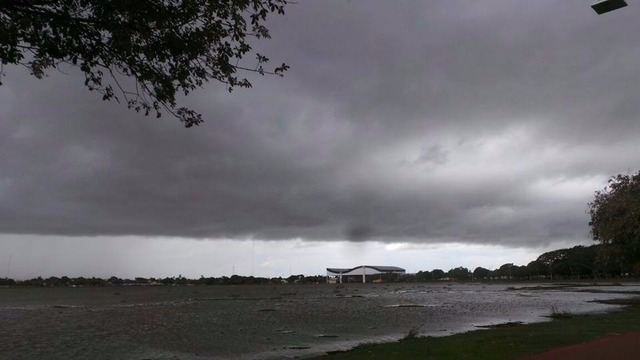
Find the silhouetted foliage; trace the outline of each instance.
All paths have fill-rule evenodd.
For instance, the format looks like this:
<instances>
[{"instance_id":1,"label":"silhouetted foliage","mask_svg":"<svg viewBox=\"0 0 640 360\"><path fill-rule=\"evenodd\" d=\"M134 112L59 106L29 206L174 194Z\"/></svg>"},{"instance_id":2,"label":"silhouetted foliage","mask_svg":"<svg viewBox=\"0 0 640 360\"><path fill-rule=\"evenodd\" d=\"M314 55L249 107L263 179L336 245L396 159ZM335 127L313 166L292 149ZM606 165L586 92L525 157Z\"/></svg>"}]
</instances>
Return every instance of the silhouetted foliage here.
<instances>
[{"instance_id":1,"label":"silhouetted foliage","mask_svg":"<svg viewBox=\"0 0 640 360\"><path fill-rule=\"evenodd\" d=\"M538 260L535 260L526 265L527 272L529 277L534 279L537 278L545 277L548 271L548 266L544 263L543 262Z\"/></svg>"},{"instance_id":2,"label":"silhouetted foliage","mask_svg":"<svg viewBox=\"0 0 640 360\"><path fill-rule=\"evenodd\" d=\"M588 247L578 246L568 249L563 249L547 252L539 256L537 260L528 265L529 270L533 271L537 274L543 274L548 276L552 279L567 278L572 278L576 279L593 277L597 278L602 276L604 272L597 260L597 255L600 249L600 245L593 245Z\"/></svg>"},{"instance_id":3,"label":"silhouetted foliage","mask_svg":"<svg viewBox=\"0 0 640 360\"><path fill-rule=\"evenodd\" d=\"M432 279L433 280L437 280L441 279L445 277L445 273L443 270L439 269L435 269L431 271Z\"/></svg>"},{"instance_id":4,"label":"silhouetted foliage","mask_svg":"<svg viewBox=\"0 0 640 360\"><path fill-rule=\"evenodd\" d=\"M512 263L507 263L502 265L499 269L495 270L493 275L496 277L504 279L511 279L514 274L512 274L512 269L515 265Z\"/></svg>"},{"instance_id":5,"label":"silhouetted foliage","mask_svg":"<svg viewBox=\"0 0 640 360\"><path fill-rule=\"evenodd\" d=\"M473 272L473 278L476 280L483 280L487 279L490 275L491 274L491 270L481 267L477 267Z\"/></svg>"},{"instance_id":6,"label":"silhouetted foliage","mask_svg":"<svg viewBox=\"0 0 640 360\"><path fill-rule=\"evenodd\" d=\"M471 280L471 273L467 268L463 267L458 267L449 270L448 275L451 280L460 281L467 281Z\"/></svg>"},{"instance_id":7,"label":"silhouetted foliage","mask_svg":"<svg viewBox=\"0 0 640 360\"><path fill-rule=\"evenodd\" d=\"M632 175L624 175L620 174L613 177L608 181L608 185L602 190L596 191L594 199L589 205L590 223L593 239L604 245L601 259L606 264L615 263L623 268L626 263L630 268L626 268L627 272L632 271L640 275L640 171Z\"/></svg>"},{"instance_id":8,"label":"silhouetted foliage","mask_svg":"<svg viewBox=\"0 0 640 360\"><path fill-rule=\"evenodd\" d=\"M78 67L84 75L86 88L101 93L103 100L116 100L139 112L160 114L164 110L174 115L188 127L199 124L203 121L201 115L193 110L176 105L176 96L180 93L186 94L210 80L216 80L225 84L230 92L235 87L251 87L250 81L238 75L242 70L265 74L281 75L289 68L285 63L269 71L263 67L270 60L262 54L255 54L255 60L249 65L243 65L242 59L251 52L252 47L248 42L249 38L269 38L270 34L264 23L270 13L283 14L287 0L233 0L219 1L197 0L4 0L0 2L0 77L3 72L2 65L15 64L26 66L35 77L42 78L50 68L59 68L62 63Z\"/></svg>"},{"instance_id":9,"label":"silhouetted foliage","mask_svg":"<svg viewBox=\"0 0 640 360\"><path fill-rule=\"evenodd\" d=\"M429 281L433 280L432 273L429 271L418 271L414 276L414 280L418 282L422 282Z\"/></svg>"},{"instance_id":10,"label":"silhouetted foliage","mask_svg":"<svg viewBox=\"0 0 640 360\"><path fill-rule=\"evenodd\" d=\"M0 278L0 286L11 286L16 285L16 281L14 279L6 278Z\"/></svg>"}]
</instances>

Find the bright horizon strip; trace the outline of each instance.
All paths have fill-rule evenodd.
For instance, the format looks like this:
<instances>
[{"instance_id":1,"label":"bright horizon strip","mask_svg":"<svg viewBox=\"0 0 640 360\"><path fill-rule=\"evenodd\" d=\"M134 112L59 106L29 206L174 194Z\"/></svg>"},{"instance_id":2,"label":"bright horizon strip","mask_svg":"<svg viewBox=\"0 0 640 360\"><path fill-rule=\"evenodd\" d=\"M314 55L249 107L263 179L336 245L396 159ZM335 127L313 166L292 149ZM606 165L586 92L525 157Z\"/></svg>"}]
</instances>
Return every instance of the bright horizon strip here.
<instances>
[{"instance_id":1,"label":"bright horizon strip","mask_svg":"<svg viewBox=\"0 0 640 360\"><path fill-rule=\"evenodd\" d=\"M0 235L0 276L22 280L43 276L96 277L105 278L116 276L121 278L150 277L161 278L181 275L188 278L231 276L235 274L245 276L268 277L285 277L298 274L311 275L325 275L327 267L352 267L362 265L385 265L402 267L409 273L439 269L444 271L461 266L473 271L477 266L493 270L506 263L526 265L544 252L579 245L569 242L542 248L516 248L497 245L483 245L454 243L422 244L403 242L395 243L334 241L330 242L306 241L301 239L277 241L247 240L198 240L178 238L124 237L78 237L15 235ZM52 249L43 244L54 242L58 245Z\"/></svg>"}]
</instances>

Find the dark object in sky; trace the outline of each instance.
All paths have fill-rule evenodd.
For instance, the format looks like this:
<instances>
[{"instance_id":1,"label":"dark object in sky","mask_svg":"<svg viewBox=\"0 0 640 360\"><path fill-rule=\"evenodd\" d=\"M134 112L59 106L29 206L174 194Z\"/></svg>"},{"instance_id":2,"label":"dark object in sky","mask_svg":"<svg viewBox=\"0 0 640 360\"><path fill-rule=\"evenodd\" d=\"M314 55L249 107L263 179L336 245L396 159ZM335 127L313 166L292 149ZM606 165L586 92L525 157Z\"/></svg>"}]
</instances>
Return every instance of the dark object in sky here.
<instances>
[{"instance_id":1,"label":"dark object in sky","mask_svg":"<svg viewBox=\"0 0 640 360\"><path fill-rule=\"evenodd\" d=\"M619 8L626 7L627 3L623 0L602 0L592 5L592 7L597 14L602 14L619 9Z\"/></svg>"}]
</instances>

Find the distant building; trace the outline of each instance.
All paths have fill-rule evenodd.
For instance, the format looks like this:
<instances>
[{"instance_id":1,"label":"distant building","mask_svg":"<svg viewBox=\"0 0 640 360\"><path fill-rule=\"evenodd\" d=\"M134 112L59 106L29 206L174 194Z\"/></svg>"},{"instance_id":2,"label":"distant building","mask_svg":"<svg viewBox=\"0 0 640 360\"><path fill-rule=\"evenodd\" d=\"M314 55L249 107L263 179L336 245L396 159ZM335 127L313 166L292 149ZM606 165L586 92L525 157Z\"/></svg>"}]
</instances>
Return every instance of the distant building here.
<instances>
[{"instance_id":1,"label":"distant building","mask_svg":"<svg viewBox=\"0 0 640 360\"><path fill-rule=\"evenodd\" d=\"M376 280L380 281L385 274L391 274L404 275L406 274L406 270L402 268L394 266L378 266L363 265L352 268L327 268L327 283L359 282L362 281L364 284L369 278L369 282L373 282Z\"/></svg>"}]
</instances>

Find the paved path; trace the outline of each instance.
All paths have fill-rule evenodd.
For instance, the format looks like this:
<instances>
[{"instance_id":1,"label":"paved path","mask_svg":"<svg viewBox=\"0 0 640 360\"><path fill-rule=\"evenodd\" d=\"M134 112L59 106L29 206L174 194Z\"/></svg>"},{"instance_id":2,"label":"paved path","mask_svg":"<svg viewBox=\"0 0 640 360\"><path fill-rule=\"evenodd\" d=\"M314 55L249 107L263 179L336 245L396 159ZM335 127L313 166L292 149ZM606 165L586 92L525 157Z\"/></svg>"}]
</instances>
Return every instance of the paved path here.
<instances>
[{"instance_id":1,"label":"paved path","mask_svg":"<svg viewBox=\"0 0 640 360\"><path fill-rule=\"evenodd\" d=\"M604 359L608 360L629 359L640 359L640 333L634 332L625 334L609 336L587 343L569 346L549 351L545 353L525 358L524 360L597 360Z\"/></svg>"}]
</instances>

